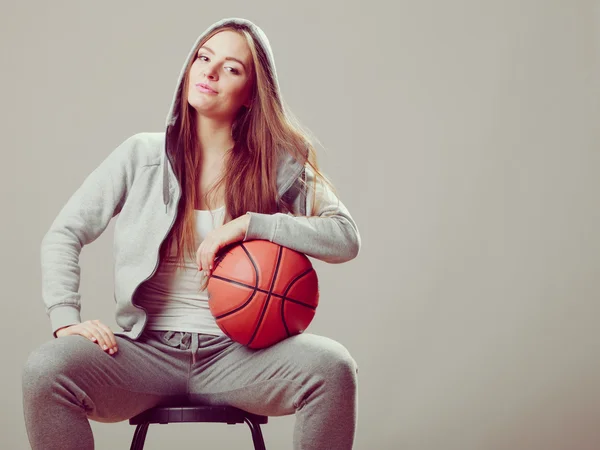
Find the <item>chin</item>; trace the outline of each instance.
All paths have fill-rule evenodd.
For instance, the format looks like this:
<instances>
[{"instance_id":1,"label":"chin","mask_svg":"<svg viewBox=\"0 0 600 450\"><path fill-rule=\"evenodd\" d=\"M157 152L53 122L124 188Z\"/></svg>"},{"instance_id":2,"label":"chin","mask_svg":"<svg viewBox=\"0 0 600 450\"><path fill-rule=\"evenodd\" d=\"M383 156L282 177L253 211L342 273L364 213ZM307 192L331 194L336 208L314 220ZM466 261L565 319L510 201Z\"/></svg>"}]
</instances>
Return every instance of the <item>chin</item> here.
<instances>
[{"instance_id":1,"label":"chin","mask_svg":"<svg viewBox=\"0 0 600 450\"><path fill-rule=\"evenodd\" d=\"M188 102L191 107L199 114L206 115L210 115L212 110L213 114L214 112L214 105L210 105L205 102L201 101L198 101L198 99L189 99Z\"/></svg>"}]
</instances>

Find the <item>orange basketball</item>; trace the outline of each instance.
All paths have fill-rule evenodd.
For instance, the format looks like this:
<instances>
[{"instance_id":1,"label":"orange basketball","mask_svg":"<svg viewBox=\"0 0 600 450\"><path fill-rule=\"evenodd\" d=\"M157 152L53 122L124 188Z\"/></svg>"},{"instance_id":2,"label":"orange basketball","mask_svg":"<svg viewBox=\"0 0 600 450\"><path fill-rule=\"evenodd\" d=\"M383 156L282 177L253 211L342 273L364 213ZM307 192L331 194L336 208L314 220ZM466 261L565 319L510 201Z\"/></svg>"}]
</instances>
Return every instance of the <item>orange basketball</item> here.
<instances>
[{"instance_id":1,"label":"orange basketball","mask_svg":"<svg viewBox=\"0 0 600 450\"><path fill-rule=\"evenodd\" d=\"M253 240L235 244L227 248L215 261L215 266L207 286L210 310L221 330L233 340L251 348L263 348L274 344L290 336L303 332L313 319L318 303L319 295L317 275L306 255L266 240Z\"/></svg>"}]
</instances>

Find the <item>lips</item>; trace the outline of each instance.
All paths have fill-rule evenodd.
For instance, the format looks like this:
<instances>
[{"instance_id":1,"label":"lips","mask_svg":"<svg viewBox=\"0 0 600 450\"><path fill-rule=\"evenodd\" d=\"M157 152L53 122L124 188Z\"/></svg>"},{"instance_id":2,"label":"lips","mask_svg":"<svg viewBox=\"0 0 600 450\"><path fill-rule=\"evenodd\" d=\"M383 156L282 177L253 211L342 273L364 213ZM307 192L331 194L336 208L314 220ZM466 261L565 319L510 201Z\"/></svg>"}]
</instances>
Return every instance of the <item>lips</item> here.
<instances>
[{"instance_id":1,"label":"lips","mask_svg":"<svg viewBox=\"0 0 600 450\"><path fill-rule=\"evenodd\" d=\"M204 83L198 83L194 86L198 87L211 91L215 93L217 93L217 91L210 86Z\"/></svg>"}]
</instances>

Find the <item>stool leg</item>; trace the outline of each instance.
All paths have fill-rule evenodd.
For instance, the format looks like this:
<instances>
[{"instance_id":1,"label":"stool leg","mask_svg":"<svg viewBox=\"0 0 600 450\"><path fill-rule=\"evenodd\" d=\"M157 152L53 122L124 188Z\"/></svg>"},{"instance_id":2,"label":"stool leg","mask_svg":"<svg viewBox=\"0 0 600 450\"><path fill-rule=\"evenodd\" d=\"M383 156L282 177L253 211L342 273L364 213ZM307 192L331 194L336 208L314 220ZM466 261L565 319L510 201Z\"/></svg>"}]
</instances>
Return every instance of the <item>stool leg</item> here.
<instances>
[{"instance_id":1,"label":"stool leg","mask_svg":"<svg viewBox=\"0 0 600 450\"><path fill-rule=\"evenodd\" d=\"M132 442L130 450L143 450L144 445L147 432L149 425L149 423L143 423L137 425Z\"/></svg>"},{"instance_id":2,"label":"stool leg","mask_svg":"<svg viewBox=\"0 0 600 450\"><path fill-rule=\"evenodd\" d=\"M244 420L248 425L251 431L254 446L255 450L266 450L266 448L261 430L260 424L256 423L249 419L250 418L245 417Z\"/></svg>"}]
</instances>

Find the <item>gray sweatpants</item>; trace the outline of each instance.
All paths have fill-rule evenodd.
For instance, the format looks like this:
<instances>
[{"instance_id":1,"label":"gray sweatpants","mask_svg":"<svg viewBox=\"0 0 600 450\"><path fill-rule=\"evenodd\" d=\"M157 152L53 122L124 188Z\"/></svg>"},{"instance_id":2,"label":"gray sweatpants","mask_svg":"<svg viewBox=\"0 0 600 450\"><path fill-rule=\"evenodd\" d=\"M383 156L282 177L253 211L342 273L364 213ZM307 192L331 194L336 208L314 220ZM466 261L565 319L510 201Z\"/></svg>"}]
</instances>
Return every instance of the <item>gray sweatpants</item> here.
<instances>
[{"instance_id":1,"label":"gray sweatpants","mask_svg":"<svg viewBox=\"0 0 600 450\"><path fill-rule=\"evenodd\" d=\"M172 404L182 400L198 401L207 404L228 404L253 413L271 416L296 414L293 442L295 449L343 450L352 449L357 417L357 364L343 345L329 338L306 333L291 337L265 349L251 350L225 337L185 332L147 330L136 340L116 335L118 351L114 356L104 352L98 345L79 335L63 336L44 343L30 354L22 372L24 417L29 440L33 450L87 450L95 448L89 419L101 422L117 422L126 420L155 405Z\"/></svg>"}]
</instances>

